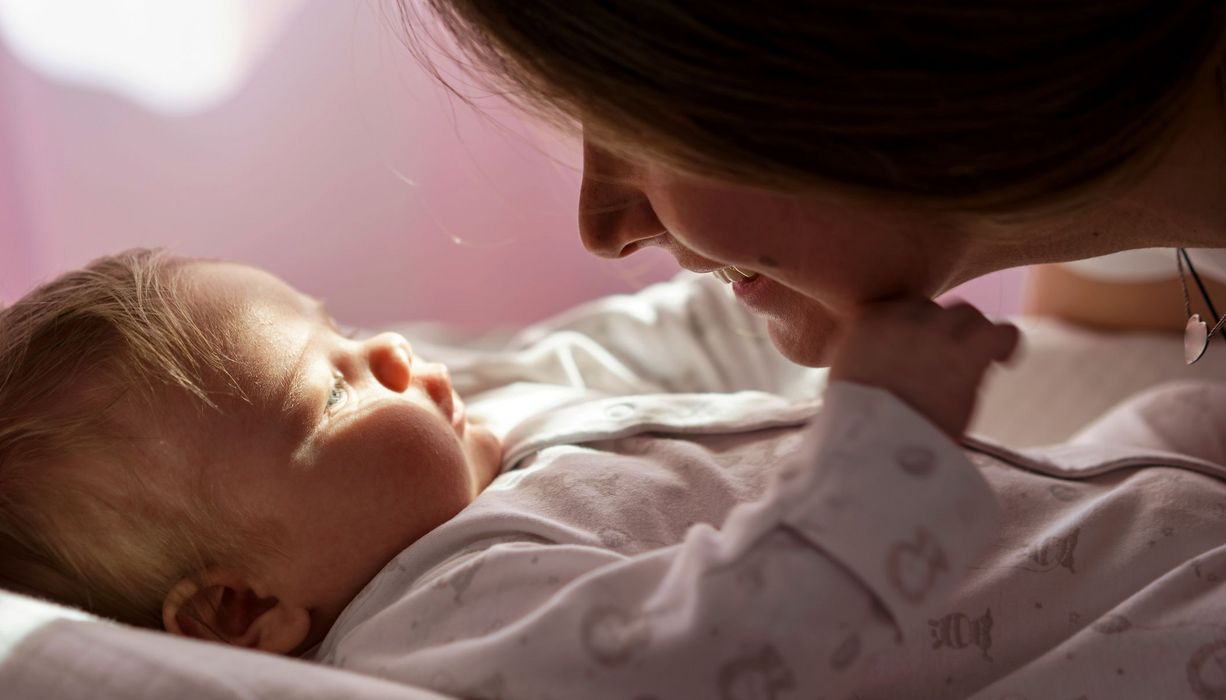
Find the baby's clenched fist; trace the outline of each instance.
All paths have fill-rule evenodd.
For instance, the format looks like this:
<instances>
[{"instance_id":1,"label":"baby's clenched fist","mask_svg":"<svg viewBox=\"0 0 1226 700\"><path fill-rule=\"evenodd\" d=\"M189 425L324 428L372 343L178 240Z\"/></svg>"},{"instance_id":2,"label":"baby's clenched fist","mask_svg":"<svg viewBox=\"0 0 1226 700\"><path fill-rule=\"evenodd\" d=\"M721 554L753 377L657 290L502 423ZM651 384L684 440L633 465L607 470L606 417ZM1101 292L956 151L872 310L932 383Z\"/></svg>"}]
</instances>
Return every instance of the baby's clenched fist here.
<instances>
[{"instance_id":1,"label":"baby's clenched fist","mask_svg":"<svg viewBox=\"0 0 1226 700\"><path fill-rule=\"evenodd\" d=\"M1019 343L1019 332L1013 324L991 322L969 304L961 303L945 308L927 299L905 299L865 305L843 326L834 346L831 358L830 381L849 381L886 389L925 416L954 439L960 438L968 425L985 371L992 363L1008 360Z\"/></svg>"}]
</instances>

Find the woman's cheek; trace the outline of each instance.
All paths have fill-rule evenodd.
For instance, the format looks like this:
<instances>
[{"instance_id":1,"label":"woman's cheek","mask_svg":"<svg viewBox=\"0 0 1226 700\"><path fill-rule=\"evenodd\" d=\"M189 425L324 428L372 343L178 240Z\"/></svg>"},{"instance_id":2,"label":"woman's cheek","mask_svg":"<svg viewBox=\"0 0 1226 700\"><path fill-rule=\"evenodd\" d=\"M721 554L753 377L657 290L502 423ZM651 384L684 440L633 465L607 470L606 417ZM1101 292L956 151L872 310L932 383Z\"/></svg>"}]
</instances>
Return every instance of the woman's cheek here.
<instances>
[{"instance_id":1,"label":"woman's cheek","mask_svg":"<svg viewBox=\"0 0 1226 700\"><path fill-rule=\"evenodd\" d=\"M814 259L813 251L806 249L823 243L803 233L820 229L813 222L813 212L800 212L792 198L732 186L677 183L652 199L660 220L681 245L708 259L765 273L797 289L799 280L786 267Z\"/></svg>"}]
</instances>

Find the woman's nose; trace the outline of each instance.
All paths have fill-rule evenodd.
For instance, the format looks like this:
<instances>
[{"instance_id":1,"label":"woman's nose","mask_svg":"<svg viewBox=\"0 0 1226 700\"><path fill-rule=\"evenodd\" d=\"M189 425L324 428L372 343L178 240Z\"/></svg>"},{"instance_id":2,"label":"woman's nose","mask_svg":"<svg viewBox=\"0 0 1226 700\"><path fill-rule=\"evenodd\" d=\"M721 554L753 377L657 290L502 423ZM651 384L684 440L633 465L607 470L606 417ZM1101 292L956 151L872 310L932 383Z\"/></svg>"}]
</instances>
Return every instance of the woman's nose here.
<instances>
[{"instance_id":1,"label":"woman's nose","mask_svg":"<svg viewBox=\"0 0 1226 700\"><path fill-rule=\"evenodd\" d=\"M588 251L601 257L620 258L635 251L634 243L659 236L666 230L656 215L645 192L639 186L638 167L610 153L584 139L584 164L579 207L579 225L582 241Z\"/></svg>"},{"instance_id":2,"label":"woman's nose","mask_svg":"<svg viewBox=\"0 0 1226 700\"><path fill-rule=\"evenodd\" d=\"M386 332L372 337L364 341L365 349L370 369L375 379L388 389L397 392L405 392L410 385L412 374L412 361L411 348L407 340L398 333Z\"/></svg>"}]
</instances>

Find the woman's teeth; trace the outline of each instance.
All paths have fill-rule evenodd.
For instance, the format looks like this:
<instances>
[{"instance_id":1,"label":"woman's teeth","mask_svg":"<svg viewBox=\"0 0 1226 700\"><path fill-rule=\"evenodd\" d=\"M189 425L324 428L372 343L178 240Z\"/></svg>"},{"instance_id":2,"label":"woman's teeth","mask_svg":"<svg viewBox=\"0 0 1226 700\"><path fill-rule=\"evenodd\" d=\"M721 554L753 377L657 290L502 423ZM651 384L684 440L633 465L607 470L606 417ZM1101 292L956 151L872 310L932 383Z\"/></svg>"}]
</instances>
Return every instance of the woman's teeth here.
<instances>
[{"instance_id":1,"label":"woman's teeth","mask_svg":"<svg viewBox=\"0 0 1226 700\"><path fill-rule=\"evenodd\" d=\"M751 280L759 276L759 273L749 270L742 269L734 266L729 266L713 271L713 275L726 284L731 284L737 282Z\"/></svg>"}]
</instances>

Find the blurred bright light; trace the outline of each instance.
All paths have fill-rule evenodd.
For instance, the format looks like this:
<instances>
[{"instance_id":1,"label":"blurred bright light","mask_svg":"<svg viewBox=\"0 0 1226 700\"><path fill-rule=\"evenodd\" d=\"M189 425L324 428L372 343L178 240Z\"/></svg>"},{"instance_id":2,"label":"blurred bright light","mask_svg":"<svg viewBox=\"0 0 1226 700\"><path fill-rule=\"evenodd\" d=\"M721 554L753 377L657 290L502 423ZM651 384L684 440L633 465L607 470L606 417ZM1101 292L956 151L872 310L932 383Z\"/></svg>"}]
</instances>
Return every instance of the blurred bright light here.
<instances>
[{"instance_id":1,"label":"blurred bright light","mask_svg":"<svg viewBox=\"0 0 1226 700\"><path fill-rule=\"evenodd\" d=\"M0 35L18 58L37 70L59 80L90 84L120 93L151 108L166 112L192 112L209 108L234 93L292 13L304 0L0 0Z\"/></svg>"}]
</instances>

